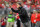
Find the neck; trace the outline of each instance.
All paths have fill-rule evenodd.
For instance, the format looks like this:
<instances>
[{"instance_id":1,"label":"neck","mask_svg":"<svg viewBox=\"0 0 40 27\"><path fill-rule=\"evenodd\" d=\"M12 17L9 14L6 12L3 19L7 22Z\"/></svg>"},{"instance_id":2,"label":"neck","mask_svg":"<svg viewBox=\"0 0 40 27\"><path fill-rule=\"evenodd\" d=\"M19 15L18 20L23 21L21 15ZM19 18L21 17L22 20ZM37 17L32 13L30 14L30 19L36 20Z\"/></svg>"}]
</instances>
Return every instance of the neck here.
<instances>
[{"instance_id":1,"label":"neck","mask_svg":"<svg viewBox=\"0 0 40 27\"><path fill-rule=\"evenodd\" d=\"M21 7L18 8L19 10L23 8Z\"/></svg>"}]
</instances>

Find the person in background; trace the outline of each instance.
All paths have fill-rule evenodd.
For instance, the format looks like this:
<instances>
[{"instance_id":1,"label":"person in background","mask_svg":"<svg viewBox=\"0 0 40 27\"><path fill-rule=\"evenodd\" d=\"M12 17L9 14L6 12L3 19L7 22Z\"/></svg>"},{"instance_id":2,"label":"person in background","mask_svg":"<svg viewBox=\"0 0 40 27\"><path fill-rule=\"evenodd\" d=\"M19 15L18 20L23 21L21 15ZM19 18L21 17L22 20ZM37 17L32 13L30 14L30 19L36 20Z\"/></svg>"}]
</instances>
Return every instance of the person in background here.
<instances>
[{"instance_id":1,"label":"person in background","mask_svg":"<svg viewBox=\"0 0 40 27\"><path fill-rule=\"evenodd\" d=\"M0 21L1 23L2 21L1 27L6 27L6 21L5 23L4 19L3 17Z\"/></svg>"},{"instance_id":2,"label":"person in background","mask_svg":"<svg viewBox=\"0 0 40 27\"><path fill-rule=\"evenodd\" d=\"M14 10L10 4L10 6L11 10L16 13L18 13L21 20L24 26L24 27L28 27L27 23L29 18L26 10L22 7L21 3L17 3L17 6L18 10ZM20 27L20 26L19 25L19 27Z\"/></svg>"},{"instance_id":3,"label":"person in background","mask_svg":"<svg viewBox=\"0 0 40 27\"><path fill-rule=\"evenodd\" d=\"M32 23L31 27L35 27L36 26L36 22L39 21L38 14L39 13L35 10L33 10L33 14L31 16L31 23Z\"/></svg>"},{"instance_id":4,"label":"person in background","mask_svg":"<svg viewBox=\"0 0 40 27\"><path fill-rule=\"evenodd\" d=\"M7 27L14 27L14 21L15 19L11 10L9 14L8 13L7 22Z\"/></svg>"},{"instance_id":5,"label":"person in background","mask_svg":"<svg viewBox=\"0 0 40 27\"><path fill-rule=\"evenodd\" d=\"M40 13L38 13L36 25L36 27L40 27Z\"/></svg>"},{"instance_id":6,"label":"person in background","mask_svg":"<svg viewBox=\"0 0 40 27\"><path fill-rule=\"evenodd\" d=\"M0 4L0 8L4 8L4 5L3 7L1 2Z\"/></svg>"}]
</instances>

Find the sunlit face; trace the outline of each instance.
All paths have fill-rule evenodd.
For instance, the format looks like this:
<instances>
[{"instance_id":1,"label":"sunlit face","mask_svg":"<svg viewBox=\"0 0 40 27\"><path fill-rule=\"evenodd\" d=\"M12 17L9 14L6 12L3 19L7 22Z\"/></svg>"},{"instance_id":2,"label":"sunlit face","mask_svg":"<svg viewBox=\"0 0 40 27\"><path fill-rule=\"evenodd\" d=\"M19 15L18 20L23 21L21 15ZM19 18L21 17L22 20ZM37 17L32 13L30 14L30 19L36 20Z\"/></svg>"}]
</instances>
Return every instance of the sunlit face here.
<instances>
[{"instance_id":1,"label":"sunlit face","mask_svg":"<svg viewBox=\"0 0 40 27\"><path fill-rule=\"evenodd\" d=\"M38 12L33 11L34 14Z\"/></svg>"},{"instance_id":2,"label":"sunlit face","mask_svg":"<svg viewBox=\"0 0 40 27\"><path fill-rule=\"evenodd\" d=\"M21 7L19 6L21 5L17 4L17 8Z\"/></svg>"},{"instance_id":3,"label":"sunlit face","mask_svg":"<svg viewBox=\"0 0 40 27\"><path fill-rule=\"evenodd\" d=\"M10 14L12 14L12 11L10 11Z\"/></svg>"},{"instance_id":4,"label":"sunlit face","mask_svg":"<svg viewBox=\"0 0 40 27\"><path fill-rule=\"evenodd\" d=\"M33 13L37 13L35 12L33 11Z\"/></svg>"},{"instance_id":5,"label":"sunlit face","mask_svg":"<svg viewBox=\"0 0 40 27\"><path fill-rule=\"evenodd\" d=\"M24 6L23 2L21 5Z\"/></svg>"}]
</instances>

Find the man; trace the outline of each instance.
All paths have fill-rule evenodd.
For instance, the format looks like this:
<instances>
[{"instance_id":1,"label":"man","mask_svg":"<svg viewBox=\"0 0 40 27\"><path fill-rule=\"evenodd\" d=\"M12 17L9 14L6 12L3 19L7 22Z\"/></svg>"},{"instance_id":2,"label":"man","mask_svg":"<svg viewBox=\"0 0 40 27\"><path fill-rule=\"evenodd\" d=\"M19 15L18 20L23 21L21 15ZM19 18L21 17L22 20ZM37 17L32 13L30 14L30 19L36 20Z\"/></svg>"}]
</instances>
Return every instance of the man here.
<instances>
[{"instance_id":1,"label":"man","mask_svg":"<svg viewBox=\"0 0 40 27\"><path fill-rule=\"evenodd\" d=\"M38 27L39 16L37 11L35 10L33 10L33 14L31 15L31 19L32 27L36 27L34 26Z\"/></svg>"},{"instance_id":2,"label":"man","mask_svg":"<svg viewBox=\"0 0 40 27\"><path fill-rule=\"evenodd\" d=\"M23 3L22 4L23 8L25 8L25 10L26 10L29 17L29 21L30 19L30 14L31 16L30 11L30 4L27 4L27 5ZM31 21L28 22L29 26L30 27L31 27Z\"/></svg>"},{"instance_id":3,"label":"man","mask_svg":"<svg viewBox=\"0 0 40 27\"><path fill-rule=\"evenodd\" d=\"M28 21L28 17L29 18L26 10L22 7L21 3L17 3L17 6L18 10L14 10L11 6L10 4L10 6L12 11L20 14L19 15L19 16L21 20L24 25L24 27L27 27L27 25L26 25Z\"/></svg>"}]
</instances>

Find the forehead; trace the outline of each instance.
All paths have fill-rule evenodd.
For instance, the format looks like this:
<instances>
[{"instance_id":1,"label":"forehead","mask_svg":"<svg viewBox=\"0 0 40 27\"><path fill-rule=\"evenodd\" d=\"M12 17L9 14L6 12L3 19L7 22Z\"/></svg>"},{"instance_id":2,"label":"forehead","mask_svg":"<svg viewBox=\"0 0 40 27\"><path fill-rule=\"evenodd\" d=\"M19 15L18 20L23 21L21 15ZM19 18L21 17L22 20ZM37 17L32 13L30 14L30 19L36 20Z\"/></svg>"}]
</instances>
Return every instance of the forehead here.
<instances>
[{"instance_id":1,"label":"forehead","mask_svg":"<svg viewBox=\"0 0 40 27\"><path fill-rule=\"evenodd\" d=\"M15 4L20 5L18 3Z\"/></svg>"},{"instance_id":2,"label":"forehead","mask_svg":"<svg viewBox=\"0 0 40 27\"><path fill-rule=\"evenodd\" d=\"M20 5L18 3L15 4Z\"/></svg>"},{"instance_id":3,"label":"forehead","mask_svg":"<svg viewBox=\"0 0 40 27\"><path fill-rule=\"evenodd\" d=\"M12 12L11 10L10 12Z\"/></svg>"}]
</instances>

